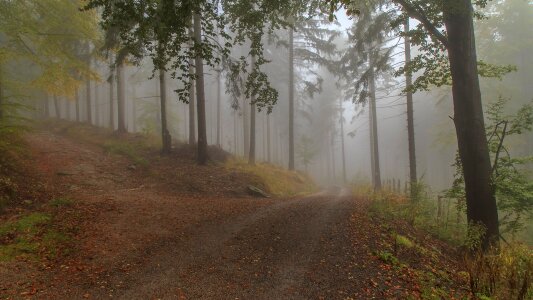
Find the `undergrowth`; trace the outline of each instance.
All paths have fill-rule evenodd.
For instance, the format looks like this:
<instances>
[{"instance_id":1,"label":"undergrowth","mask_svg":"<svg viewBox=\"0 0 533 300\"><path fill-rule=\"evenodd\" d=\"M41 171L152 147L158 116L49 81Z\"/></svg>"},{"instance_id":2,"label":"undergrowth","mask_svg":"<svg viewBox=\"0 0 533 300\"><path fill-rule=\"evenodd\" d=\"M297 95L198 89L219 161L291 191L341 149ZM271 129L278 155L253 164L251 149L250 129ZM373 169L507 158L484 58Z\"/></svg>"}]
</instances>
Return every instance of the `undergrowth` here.
<instances>
[{"instance_id":1,"label":"undergrowth","mask_svg":"<svg viewBox=\"0 0 533 300\"><path fill-rule=\"evenodd\" d=\"M416 188L414 202L408 196L385 190L376 193L368 186L358 186L353 188L353 193L361 193L372 200L370 206L370 213L388 219L402 220L464 251L465 254L461 265L465 268L465 275L468 279L471 296L477 299L533 299L533 251L530 247L515 241L510 242L502 241L500 247L487 253L473 253L467 249L472 249L472 243L476 243L476 238L467 235L466 220L460 206L455 202L440 198L436 201L432 199L426 186L419 184ZM398 266L402 264L401 260L396 256L396 249L409 249L417 252L421 256L435 255L432 250L420 246L405 236L394 234L394 245L391 249L375 253L379 259L390 264ZM421 282L432 283L434 279L435 273L417 271ZM424 297L424 289L430 286L422 284L422 299L433 299L431 295L442 296L437 289L428 289L428 297Z\"/></svg>"},{"instance_id":2,"label":"undergrowth","mask_svg":"<svg viewBox=\"0 0 533 300\"><path fill-rule=\"evenodd\" d=\"M260 178L268 193L275 196L280 197L294 196L308 194L317 191L317 188L311 178L299 172L291 171L266 163L257 163L253 165L248 164L245 160L233 158L226 161L225 166L228 170L241 172L251 174Z\"/></svg>"}]
</instances>

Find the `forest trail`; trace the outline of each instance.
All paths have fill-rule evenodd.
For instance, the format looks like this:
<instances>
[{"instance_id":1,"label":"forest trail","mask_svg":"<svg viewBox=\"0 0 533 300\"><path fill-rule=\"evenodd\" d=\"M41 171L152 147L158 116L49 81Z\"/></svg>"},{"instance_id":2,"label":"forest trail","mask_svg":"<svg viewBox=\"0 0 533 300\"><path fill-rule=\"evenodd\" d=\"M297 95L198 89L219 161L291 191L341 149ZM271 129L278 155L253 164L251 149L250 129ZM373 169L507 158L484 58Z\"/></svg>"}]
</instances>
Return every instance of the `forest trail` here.
<instances>
[{"instance_id":1,"label":"forest trail","mask_svg":"<svg viewBox=\"0 0 533 300\"><path fill-rule=\"evenodd\" d=\"M74 217L83 219L75 238L76 244L74 253L57 262L51 262L31 271L38 273L6 285L3 290L18 294L31 295L37 298L72 299L92 298L151 299L305 299L365 298L380 294L384 289L368 289L377 286L376 279L380 273L379 262L371 258L376 245L375 237L383 234L363 212L363 205L343 189L333 189L310 196L287 199L227 198L196 195L184 196L162 185L145 171L136 169L123 157L107 154L101 149L49 132L29 133L27 139L32 146L38 168L49 184L64 192L62 196L75 200ZM31 276L31 283L19 284ZM0 275L10 273L0 269Z\"/></svg>"}]
</instances>

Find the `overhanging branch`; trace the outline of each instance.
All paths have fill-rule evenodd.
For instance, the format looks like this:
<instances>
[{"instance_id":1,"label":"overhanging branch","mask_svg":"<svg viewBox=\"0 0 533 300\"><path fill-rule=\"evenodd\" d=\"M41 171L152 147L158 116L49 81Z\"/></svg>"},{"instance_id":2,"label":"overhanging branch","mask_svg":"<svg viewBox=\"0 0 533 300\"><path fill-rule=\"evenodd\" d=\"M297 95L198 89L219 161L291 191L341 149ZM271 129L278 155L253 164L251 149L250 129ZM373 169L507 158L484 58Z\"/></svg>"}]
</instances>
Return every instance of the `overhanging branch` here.
<instances>
[{"instance_id":1,"label":"overhanging branch","mask_svg":"<svg viewBox=\"0 0 533 300\"><path fill-rule=\"evenodd\" d=\"M405 10L409 16L421 22L421 23L428 32L439 41L448 49L448 40L446 36L435 27L435 26L416 6L408 1L404 0L392 0L396 3L402 6Z\"/></svg>"}]
</instances>

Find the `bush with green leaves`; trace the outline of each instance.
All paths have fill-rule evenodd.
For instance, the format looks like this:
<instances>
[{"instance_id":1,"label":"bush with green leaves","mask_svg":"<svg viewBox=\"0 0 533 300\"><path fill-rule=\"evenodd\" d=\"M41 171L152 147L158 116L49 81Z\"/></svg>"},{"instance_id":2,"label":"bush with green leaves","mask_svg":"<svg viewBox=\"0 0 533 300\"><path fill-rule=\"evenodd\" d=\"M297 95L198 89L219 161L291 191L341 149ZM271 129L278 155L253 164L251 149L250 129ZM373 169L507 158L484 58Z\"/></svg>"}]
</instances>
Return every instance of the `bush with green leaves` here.
<instances>
[{"instance_id":1,"label":"bush with green leaves","mask_svg":"<svg viewBox=\"0 0 533 300\"><path fill-rule=\"evenodd\" d=\"M500 97L498 101L489 105L486 112L487 116L487 138L493 163L492 172L492 180L493 190L496 195L500 217L499 219L502 232L514 236L523 229L527 221L531 219L533 206L533 180L525 167L533 162L533 156L515 157L511 147L512 138L533 130L533 103L524 105L515 114L507 114L505 110L508 99ZM446 197L456 200L459 208L464 210L465 196L463 172L460 161L457 157L454 165L456 169L454 181L451 188L445 192Z\"/></svg>"}]
</instances>

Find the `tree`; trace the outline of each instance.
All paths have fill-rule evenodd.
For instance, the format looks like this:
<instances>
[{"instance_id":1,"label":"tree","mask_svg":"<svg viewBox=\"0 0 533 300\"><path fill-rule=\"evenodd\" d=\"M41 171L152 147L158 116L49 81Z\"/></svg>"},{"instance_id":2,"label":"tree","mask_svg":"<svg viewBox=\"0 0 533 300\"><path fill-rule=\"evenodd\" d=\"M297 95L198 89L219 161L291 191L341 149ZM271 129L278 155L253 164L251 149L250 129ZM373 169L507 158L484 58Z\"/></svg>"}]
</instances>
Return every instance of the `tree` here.
<instances>
[{"instance_id":1,"label":"tree","mask_svg":"<svg viewBox=\"0 0 533 300\"><path fill-rule=\"evenodd\" d=\"M256 155L256 114L255 95L253 92L251 96L250 115L250 135L249 158L249 164L251 165L255 165ZM255 65L255 56L252 56L251 61L251 68L254 69Z\"/></svg>"},{"instance_id":2,"label":"tree","mask_svg":"<svg viewBox=\"0 0 533 300\"><path fill-rule=\"evenodd\" d=\"M407 33L411 38L411 42L422 50L420 55L414 58L408 68L402 68L401 72L408 70L412 73L422 69L423 74L414 81L412 90L426 89L431 85L442 85L451 84L454 108L454 118L460 158L464 174L467 208L467 218L471 228L481 226L486 231L482 239L481 248L486 251L499 242L499 229L497 205L491 178L491 165L484 123L479 82L479 74L495 77L501 76L502 72L508 72L507 68L499 69L487 64L477 61L476 44L474 33L474 18L481 15L475 11L471 0L451 0L443 2L431 0L418 1L404 0L393 0L402 10L402 17L398 18L396 25L403 23L408 16L420 22L417 28ZM360 12L350 1L342 0L349 13L358 13ZM474 1L477 7L485 7L487 0ZM338 1L328 1L333 11L337 8Z\"/></svg>"},{"instance_id":3,"label":"tree","mask_svg":"<svg viewBox=\"0 0 533 300\"><path fill-rule=\"evenodd\" d=\"M0 89L2 94L0 108L3 117L14 117L7 111L19 106L15 102L24 100L27 93L36 89L52 95L70 98L81 84L77 75L95 79L96 75L79 55L79 40L85 40L97 43L99 37L96 14L92 11L85 14L78 11L82 1L65 0L59 1L45 0L41 1L29 0L0 2L0 27L2 32L0 40L0 70L1 74ZM26 65L24 80L12 75L22 70L13 69L14 65ZM64 27L65 22L71 25Z\"/></svg>"},{"instance_id":4,"label":"tree","mask_svg":"<svg viewBox=\"0 0 533 300\"><path fill-rule=\"evenodd\" d=\"M198 164L205 165L208 159L207 146L206 116L205 107L204 81L203 60L200 50L202 46L202 31L201 16L199 12L194 14L194 35L195 49L197 49L197 53L195 59L196 83L198 125L197 160Z\"/></svg>"},{"instance_id":5,"label":"tree","mask_svg":"<svg viewBox=\"0 0 533 300\"><path fill-rule=\"evenodd\" d=\"M345 90L346 96L356 103L366 105L367 103L369 116L370 156L372 183L376 191L381 190L381 183L379 147L378 126L376 102L376 80L381 79L388 80L387 74L392 69L389 62L391 54L396 45L389 46L385 45L390 38L391 29L390 24L393 15L389 12L376 12L377 7L374 5L361 6L364 12L357 18L349 32L348 37L348 41L349 45L342 57L340 61L340 74L344 77L346 84Z\"/></svg>"},{"instance_id":6,"label":"tree","mask_svg":"<svg viewBox=\"0 0 533 300\"><path fill-rule=\"evenodd\" d=\"M416 190L415 184L417 183L418 179L417 175L416 158L415 136L414 127L413 92L408 88L412 86L412 75L410 72L406 72L405 76L407 89L406 92L407 119L408 139L409 167L410 189L411 196L411 200L413 200L417 197L414 193ZM404 38L405 68L409 65L411 61L411 51L410 38L407 34ZM409 18L408 16L404 23L404 32L409 32Z\"/></svg>"},{"instance_id":7,"label":"tree","mask_svg":"<svg viewBox=\"0 0 533 300\"><path fill-rule=\"evenodd\" d=\"M300 19L292 17L288 19L291 26L288 30L288 41L280 40L279 44L285 44L289 50L289 79L288 83L289 87L289 170L295 170L295 92L296 87L295 68L297 61L308 63L302 69L308 70L306 75L312 75L316 76L316 74L310 70L309 65L329 66L332 62L331 57L335 52L336 48L333 42L340 34L338 31L324 27L328 22L323 14L319 12L312 12L311 17L303 18ZM307 79L302 79L303 88L311 95L320 90L320 84L321 80L318 76L314 82ZM303 77L309 77L304 75Z\"/></svg>"}]
</instances>

